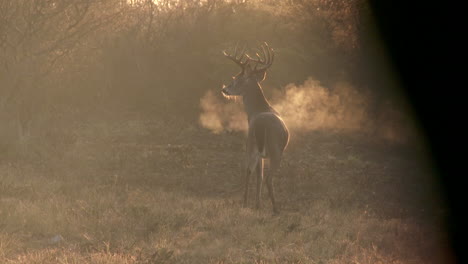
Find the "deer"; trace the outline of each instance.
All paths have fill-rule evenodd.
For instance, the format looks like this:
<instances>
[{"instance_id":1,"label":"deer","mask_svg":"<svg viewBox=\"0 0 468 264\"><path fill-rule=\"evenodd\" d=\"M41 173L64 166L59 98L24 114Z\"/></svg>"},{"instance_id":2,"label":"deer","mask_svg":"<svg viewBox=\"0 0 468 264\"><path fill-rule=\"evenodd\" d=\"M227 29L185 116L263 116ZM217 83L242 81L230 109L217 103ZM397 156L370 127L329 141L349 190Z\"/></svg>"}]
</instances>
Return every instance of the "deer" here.
<instances>
[{"instance_id":1,"label":"deer","mask_svg":"<svg viewBox=\"0 0 468 264\"><path fill-rule=\"evenodd\" d=\"M224 56L232 61L241 68L241 72L232 77L232 82L228 85L223 85L221 93L226 97L241 97L245 111L247 115L248 126L246 148L246 158L244 171L245 183L243 201L243 207L247 207L249 190L249 185L252 174L256 174L256 209L262 208L261 197L262 185L264 178L264 160L268 158L270 166L269 172L265 176L266 184L274 215L279 214L279 209L275 199L273 184L273 177L278 174L283 153L287 146L289 141L289 132L285 123L278 112L273 108L265 97L260 83L266 78L266 72L271 66L274 60L274 52L265 41L257 50L261 53L256 52L254 58L246 53L246 47L240 48L236 45L233 52L229 53L225 50L223 52Z\"/></svg>"}]
</instances>

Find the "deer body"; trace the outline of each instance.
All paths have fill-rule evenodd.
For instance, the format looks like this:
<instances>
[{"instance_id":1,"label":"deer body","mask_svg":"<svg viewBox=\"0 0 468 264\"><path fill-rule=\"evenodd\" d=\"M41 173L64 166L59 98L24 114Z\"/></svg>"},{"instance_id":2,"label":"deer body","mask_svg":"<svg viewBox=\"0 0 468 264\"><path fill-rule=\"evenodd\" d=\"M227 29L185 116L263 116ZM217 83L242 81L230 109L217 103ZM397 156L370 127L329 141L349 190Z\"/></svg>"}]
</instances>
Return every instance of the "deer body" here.
<instances>
[{"instance_id":1,"label":"deer body","mask_svg":"<svg viewBox=\"0 0 468 264\"><path fill-rule=\"evenodd\" d=\"M270 168L269 172L265 177L269 196L272 203L274 214L278 213L278 207L274 198L273 180L274 176L278 173L283 152L288 144L289 136L288 130L284 122L279 115L268 102L264 95L261 87L259 83L265 78L266 69L270 67L274 57L272 49L271 50L266 43L261 47L264 56L263 60L257 53L258 60L254 60L244 53L242 53L240 58L237 58L237 47L234 56L224 54L242 67L242 72L235 77L230 85L223 87L222 93L227 96L242 96L245 111L248 118L248 126L245 169L245 188L243 204L247 206L250 178L254 172L257 176L256 208L261 208L261 194L263 179L263 159L270 159ZM267 66L257 70L258 65ZM252 67L251 63L255 63L255 68ZM247 60L243 61L246 56Z\"/></svg>"}]
</instances>

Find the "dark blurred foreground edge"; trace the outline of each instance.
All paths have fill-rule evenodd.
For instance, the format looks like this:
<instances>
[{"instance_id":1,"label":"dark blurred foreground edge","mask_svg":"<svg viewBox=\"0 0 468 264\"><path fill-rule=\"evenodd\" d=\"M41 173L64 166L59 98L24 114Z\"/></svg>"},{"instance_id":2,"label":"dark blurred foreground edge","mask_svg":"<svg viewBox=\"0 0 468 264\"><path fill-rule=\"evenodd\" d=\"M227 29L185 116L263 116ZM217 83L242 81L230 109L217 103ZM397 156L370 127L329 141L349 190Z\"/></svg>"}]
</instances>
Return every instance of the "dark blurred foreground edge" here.
<instances>
[{"instance_id":1,"label":"dark blurred foreground edge","mask_svg":"<svg viewBox=\"0 0 468 264\"><path fill-rule=\"evenodd\" d=\"M465 232L464 225L468 224L464 220L463 209L467 209L461 196L465 188L462 183L467 175L466 169L461 168L468 160L461 160L467 157L466 141L464 137L468 135L464 133L462 127L467 120L462 111L468 104L462 95L468 84L461 79L468 74L460 69L466 68L466 60L462 58L461 42L455 40L466 33L462 20L464 16L457 13L464 9L450 1L414 1L392 0L369 0L370 6L376 22L380 36L384 42L391 61L396 70L404 89L430 144L431 154L437 169L440 184L445 191L443 195L448 208L447 230L450 236L451 247L455 255L454 261L458 263L466 263Z\"/></svg>"}]
</instances>

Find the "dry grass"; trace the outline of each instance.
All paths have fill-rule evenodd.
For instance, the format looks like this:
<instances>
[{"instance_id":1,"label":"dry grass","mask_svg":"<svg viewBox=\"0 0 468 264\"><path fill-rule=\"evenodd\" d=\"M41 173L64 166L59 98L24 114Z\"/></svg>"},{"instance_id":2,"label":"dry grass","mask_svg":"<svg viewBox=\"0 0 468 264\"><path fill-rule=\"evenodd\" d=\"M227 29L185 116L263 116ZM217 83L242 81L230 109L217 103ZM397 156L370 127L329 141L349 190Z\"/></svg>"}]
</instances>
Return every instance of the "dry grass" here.
<instances>
[{"instance_id":1,"label":"dry grass","mask_svg":"<svg viewBox=\"0 0 468 264\"><path fill-rule=\"evenodd\" d=\"M193 125L136 120L123 122L90 123L55 132L39 140L25 142L21 156L7 156L0 164L0 263L287 263L444 263L446 256L440 209L430 171L414 151L387 143L371 142L356 135L318 133L295 134L287 152L282 170L284 176L276 180L275 184L282 209L280 216L272 216L266 195L263 209L258 211L240 206L243 135L235 133L214 135Z\"/></svg>"}]
</instances>

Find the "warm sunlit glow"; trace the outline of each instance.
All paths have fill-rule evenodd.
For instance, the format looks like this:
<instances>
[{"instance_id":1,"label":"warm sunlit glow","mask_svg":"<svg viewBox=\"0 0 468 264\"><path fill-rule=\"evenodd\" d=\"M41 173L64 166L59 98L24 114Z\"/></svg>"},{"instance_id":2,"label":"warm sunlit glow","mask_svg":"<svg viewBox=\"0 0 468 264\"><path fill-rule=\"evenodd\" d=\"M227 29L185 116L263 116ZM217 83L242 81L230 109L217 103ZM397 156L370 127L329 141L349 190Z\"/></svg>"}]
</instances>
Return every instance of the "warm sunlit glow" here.
<instances>
[{"instance_id":1,"label":"warm sunlit glow","mask_svg":"<svg viewBox=\"0 0 468 264\"><path fill-rule=\"evenodd\" d=\"M410 263L414 264L443 263L451 253L448 234L443 225L449 207L444 204L429 151L407 109L406 98L399 93L382 46L374 43L379 34L371 34L375 25L360 15L372 13L363 0L112 0L50 1L0 0L0 264L49 263L231 263ZM254 60L254 45L267 42L259 50L265 60L248 61L260 67L247 68L235 53L228 60L221 52L244 46ZM249 126L245 109L256 122L255 133L245 134ZM265 98L282 117L273 116ZM253 95L245 106L241 95ZM239 72L239 65L245 70L232 81L230 77ZM433 105L433 112L443 112L439 105ZM246 87L256 89L250 94Z\"/></svg>"}]
</instances>

